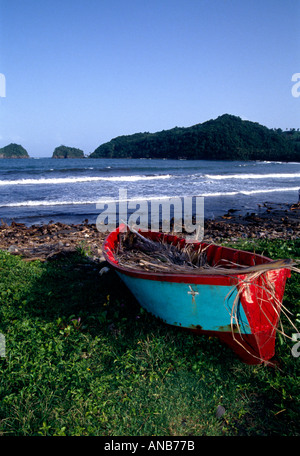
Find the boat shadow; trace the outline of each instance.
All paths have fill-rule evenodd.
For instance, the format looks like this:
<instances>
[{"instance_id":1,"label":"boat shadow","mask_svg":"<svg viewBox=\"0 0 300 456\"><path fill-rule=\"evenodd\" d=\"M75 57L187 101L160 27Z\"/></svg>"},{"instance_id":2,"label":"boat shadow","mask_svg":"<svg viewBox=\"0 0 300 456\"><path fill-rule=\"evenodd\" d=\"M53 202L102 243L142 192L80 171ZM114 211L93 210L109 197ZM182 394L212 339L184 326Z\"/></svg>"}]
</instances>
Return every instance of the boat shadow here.
<instances>
[{"instance_id":1,"label":"boat shadow","mask_svg":"<svg viewBox=\"0 0 300 456\"><path fill-rule=\"evenodd\" d=\"M43 263L43 273L33 282L31 287L23 298L27 303L26 307L30 317L42 319L46 323L57 325L57 332L68 334L68 328L75 328L79 333L86 334L91 338L96 338L101 336L109 337L112 351L120 351L135 346L143 340L159 339L161 344L181 345L183 351L181 355L186 356L200 350L208 359L221 364L238 362L230 349L214 337L208 337L187 332L179 327L175 327L168 325L142 308L134 296L112 268L104 261L95 261L85 255L74 252Z\"/></svg>"}]
</instances>

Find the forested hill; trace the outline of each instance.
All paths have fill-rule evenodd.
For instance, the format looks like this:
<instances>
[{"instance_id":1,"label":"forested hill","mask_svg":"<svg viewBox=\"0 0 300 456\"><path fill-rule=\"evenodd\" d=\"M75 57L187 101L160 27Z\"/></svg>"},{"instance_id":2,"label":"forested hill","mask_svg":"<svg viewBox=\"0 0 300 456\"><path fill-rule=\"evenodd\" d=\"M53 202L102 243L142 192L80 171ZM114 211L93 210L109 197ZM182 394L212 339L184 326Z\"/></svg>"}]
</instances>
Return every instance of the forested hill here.
<instances>
[{"instance_id":1,"label":"forested hill","mask_svg":"<svg viewBox=\"0 0 300 456\"><path fill-rule=\"evenodd\" d=\"M131 135L117 137L106 143L100 145L88 158L153 158L186 159L227 160L265 160L300 161L300 135L289 136L280 129L273 130L254 122L244 120L236 116L225 114L216 119L189 127L180 128L176 127L172 129L154 133L138 133Z\"/></svg>"},{"instance_id":2,"label":"forested hill","mask_svg":"<svg viewBox=\"0 0 300 456\"><path fill-rule=\"evenodd\" d=\"M71 147L67 147L67 146L62 145L60 146L55 148L54 152L53 153L52 158L57 159L77 158L84 158L84 152L80 149Z\"/></svg>"},{"instance_id":3,"label":"forested hill","mask_svg":"<svg viewBox=\"0 0 300 456\"><path fill-rule=\"evenodd\" d=\"M28 152L20 145L13 143L10 144L0 149L0 158L7 158L11 159L20 158L20 159L29 158Z\"/></svg>"}]
</instances>

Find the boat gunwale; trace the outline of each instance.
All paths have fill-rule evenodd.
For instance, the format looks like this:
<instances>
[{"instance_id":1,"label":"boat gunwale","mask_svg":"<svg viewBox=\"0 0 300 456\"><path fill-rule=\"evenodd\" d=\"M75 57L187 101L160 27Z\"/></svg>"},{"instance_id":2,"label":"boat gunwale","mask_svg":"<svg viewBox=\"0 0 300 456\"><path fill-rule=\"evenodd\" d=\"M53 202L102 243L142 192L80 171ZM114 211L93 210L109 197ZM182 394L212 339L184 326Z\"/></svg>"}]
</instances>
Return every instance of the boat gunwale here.
<instances>
[{"instance_id":1,"label":"boat gunwale","mask_svg":"<svg viewBox=\"0 0 300 456\"><path fill-rule=\"evenodd\" d=\"M243 271L224 274L220 273L202 273L196 274L184 273L176 271L172 272L154 272L135 269L121 265L120 265L115 257L115 252L111 244L115 241L111 239L114 236L118 236L122 229L122 225L121 225L110 233L103 242L103 253L107 262L112 266L120 273L142 279L157 281L183 283L203 284L212 285L235 285L242 279L244 279L251 274ZM270 258L254 253L215 244L212 244L217 247L221 247L224 251L237 252L242 252L254 258L258 258L261 260L261 264L267 264L273 261ZM176 239L180 241L185 239L174 235L168 234L167 237ZM197 241L195 244L202 244L205 246L210 245L206 242ZM162 233L147 231L145 234L149 233L161 235Z\"/></svg>"}]
</instances>

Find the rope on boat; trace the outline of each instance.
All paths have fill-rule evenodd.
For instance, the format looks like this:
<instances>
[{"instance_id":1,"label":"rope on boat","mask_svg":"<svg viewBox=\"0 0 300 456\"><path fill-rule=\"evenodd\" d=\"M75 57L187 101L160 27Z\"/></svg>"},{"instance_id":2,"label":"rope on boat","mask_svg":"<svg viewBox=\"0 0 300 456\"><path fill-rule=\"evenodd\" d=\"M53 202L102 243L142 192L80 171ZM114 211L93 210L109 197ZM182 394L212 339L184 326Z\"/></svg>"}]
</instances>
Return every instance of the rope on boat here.
<instances>
[{"instance_id":1,"label":"rope on boat","mask_svg":"<svg viewBox=\"0 0 300 456\"><path fill-rule=\"evenodd\" d=\"M140 233L131 228L120 234L119 242L115 252L115 257L120 265L130 269L138 269L151 272L164 272L169 274L210 275L225 275L237 280L237 274L241 275L225 299L235 290L238 290L232 306L229 310L230 315L232 338L249 354L260 361L265 361L255 355L247 349L247 342L242 343L243 337L239 315L240 296L250 293L250 287L255 282L257 297L256 301L260 311L271 327L271 338L277 332L290 339L293 339L284 332L280 314L283 314L295 332L300 333L289 316L290 312L277 297L274 284L270 278L271 270L286 269L300 273L298 266L299 262L291 259L281 259L251 266L241 265L228 260L222 259L222 265L208 263L206 251L210 244L204 247L200 244L196 249L194 244L188 243L183 246L171 244L162 240L154 241L145 237ZM275 324L266 313L264 309L264 302L271 302L276 315ZM240 340L235 336L238 332Z\"/></svg>"}]
</instances>

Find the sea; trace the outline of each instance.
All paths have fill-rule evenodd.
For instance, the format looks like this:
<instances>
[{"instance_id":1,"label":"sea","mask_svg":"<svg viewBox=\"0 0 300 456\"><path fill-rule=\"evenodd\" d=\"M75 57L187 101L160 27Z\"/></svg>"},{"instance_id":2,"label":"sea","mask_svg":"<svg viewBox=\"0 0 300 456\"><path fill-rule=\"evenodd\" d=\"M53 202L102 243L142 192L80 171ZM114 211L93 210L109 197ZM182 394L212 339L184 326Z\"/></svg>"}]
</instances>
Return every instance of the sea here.
<instances>
[{"instance_id":1,"label":"sea","mask_svg":"<svg viewBox=\"0 0 300 456\"><path fill-rule=\"evenodd\" d=\"M125 194L132 208L133 201L148 201L178 197L203 197L205 218L214 219L221 216L230 210L241 216L251 213L258 213L264 203L280 205L292 204L298 202L298 191L300 187L300 163L265 161L230 161L131 159L70 159L32 158L28 159L0 159L0 221L10 224L13 221L31 226L57 222L69 224L95 223L102 207L113 201L118 202Z\"/></svg>"}]
</instances>

